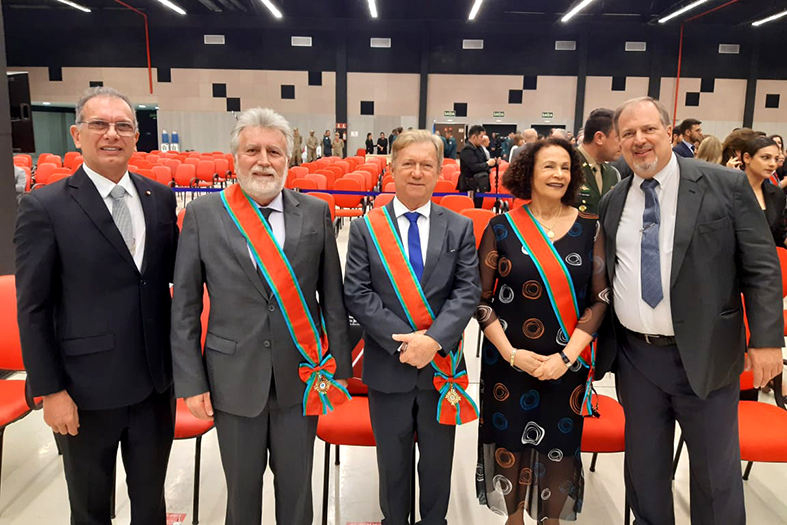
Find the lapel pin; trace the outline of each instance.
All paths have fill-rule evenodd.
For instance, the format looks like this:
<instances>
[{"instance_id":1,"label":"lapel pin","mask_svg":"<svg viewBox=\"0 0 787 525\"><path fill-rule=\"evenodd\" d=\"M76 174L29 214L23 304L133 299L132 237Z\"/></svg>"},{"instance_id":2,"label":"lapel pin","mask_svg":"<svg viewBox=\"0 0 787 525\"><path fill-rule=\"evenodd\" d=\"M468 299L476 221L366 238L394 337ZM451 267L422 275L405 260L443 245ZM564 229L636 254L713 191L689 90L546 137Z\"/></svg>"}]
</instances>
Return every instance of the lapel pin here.
<instances>
[{"instance_id":1,"label":"lapel pin","mask_svg":"<svg viewBox=\"0 0 787 525\"><path fill-rule=\"evenodd\" d=\"M151 191L149 190L147 190L146 193L146 195L150 196L151 195Z\"/></svg>"}]
</instances>

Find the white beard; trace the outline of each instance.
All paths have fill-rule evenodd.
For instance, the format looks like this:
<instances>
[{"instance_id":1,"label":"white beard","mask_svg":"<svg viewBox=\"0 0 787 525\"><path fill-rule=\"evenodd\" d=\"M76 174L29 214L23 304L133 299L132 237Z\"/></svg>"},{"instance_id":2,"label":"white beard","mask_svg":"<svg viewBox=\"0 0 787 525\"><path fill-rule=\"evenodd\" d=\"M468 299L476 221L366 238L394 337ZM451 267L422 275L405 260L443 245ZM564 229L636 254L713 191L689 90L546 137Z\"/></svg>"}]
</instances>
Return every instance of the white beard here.
<instances>
[{"instance_id":1,"label":"white beard","mask_svg":"<svg viewBox=\"0 0 787 525\"><path fill-rule=\"evenodd\" d=\"M654 160L650 162L642 162L638 164L635 163L632 167L633 171L639 175L655 175L655 171L658 166L659 162L658 157L654 155Z\"/></svg>"},{"instance_id":2,"label":"white beard","mask_svg":"<svg viewBox=\"0 0 787 525\"><path fill-rule=\"evenodd\" d=\"M239 183L244 192L248 194L252 199L258 202L269 202L281 192L285 185L287 174L287 168L284 173L280 178L273 169L267 170L254 170L249 174L244 174L239 170L237 174ZM251 173L266 173L274 175L272 178L266 177L256 177Z\"/></svg>"}]
</instances>

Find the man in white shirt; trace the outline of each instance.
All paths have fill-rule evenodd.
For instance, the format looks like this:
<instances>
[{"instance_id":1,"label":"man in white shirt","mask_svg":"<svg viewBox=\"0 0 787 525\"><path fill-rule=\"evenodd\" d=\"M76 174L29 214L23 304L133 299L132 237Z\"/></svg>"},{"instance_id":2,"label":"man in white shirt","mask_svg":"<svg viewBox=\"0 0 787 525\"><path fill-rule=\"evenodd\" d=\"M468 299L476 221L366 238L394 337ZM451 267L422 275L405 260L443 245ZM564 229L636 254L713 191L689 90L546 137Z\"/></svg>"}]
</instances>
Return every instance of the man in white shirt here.
<instances>
[{"instance_id":1,"label":"man in white shirt","mask_svg":"<svg viewBox=\"0 0 787 525\"><path fill-rule=\"evenodd\" d=\"M21 200L15 237L19 325L28 383L34 396L43 396L44 421L53 429L62 451L73 525L109 525L118 445L122 453L131 505L131 523L166 524L164 484L174 429L174 405L169 337L170 321L170 292L178 234L175 195L169 188L127 170L139 136L134 109L128 98L109 87L90 88L76 105L76 124L70 128L75 145L82 150L84 164L71 176L25 195Z\"/></svg>"},{"instance_id":2,"label":"man in white shirt","mask_svg":"<svg viewBox=\"0 0 787 525\"><path fill-rule=\"evenodd\" d=\"M429 201L441 171L443 144L439 138L424 130L408 130L397 137L392 150L392 171L396 188L396 198L377 213L385 212L390 217L410 267L435 317L428 329L415 331L396 292L406 286L406 276L390 272L380 253L391 255L391 241L377 250L370 222L362 220L353 221L349 237L345 274L345 306L364 329L363 381L369 388L369 407L377 448L381 507L385 525L406 525L410 507L410 485L416 432L418 437L421 524L443 524L447 513L450 493L455 427L437 422L440 394L434 385L435 371L430 364L438 352L456 352L463 331L478 304L480 288L472 221ZM457 373L466 368L462 357L457 364ZM395 288L391 278L398 280Z\"/></svg>"},{"instance_id":3,"label":"man in white shirt","mask_svg":"<svg viewBox=\"0 0 787 525\"><path fill-rule=\"evenodd\" d=\"M747 349L741 293L745 299L750 332L747 361L753 372L755 387L763 386L782 369L783 326L780 269L768 226L744 175L727 169L685 160L670 151L670 115L658 101L645 97L628 101L616 110L614 118L624 156L635 174L615 186L600 202L600 219L606 239L607 275L613 286L614 308L609 330L602 330L597 368L599 376L609 370L614 359L618 394L626 414L626 448L625 473L627 496L638 523L665 525L674 524L671 478L675 423L679 422L691 459L691 515L693 524L743 525L745 521L737 416L739 381Z\"/></svg>"}]
</instances>

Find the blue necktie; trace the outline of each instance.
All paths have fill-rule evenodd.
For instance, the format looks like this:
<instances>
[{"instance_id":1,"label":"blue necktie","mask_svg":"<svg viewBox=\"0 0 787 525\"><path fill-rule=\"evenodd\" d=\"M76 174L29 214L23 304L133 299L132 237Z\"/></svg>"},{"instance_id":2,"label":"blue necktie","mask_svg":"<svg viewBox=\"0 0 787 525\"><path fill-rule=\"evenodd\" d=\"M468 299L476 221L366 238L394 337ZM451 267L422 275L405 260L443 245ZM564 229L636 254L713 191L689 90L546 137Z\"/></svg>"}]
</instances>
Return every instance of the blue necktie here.
<instances>
[{"instance_id":1,"label":"blue necktie","mask_svg":"<svg viewBox=\"0 0 787 525\"><path fill-rule=\"evenodd\" d=\"M417 212L408 212L404 214L410 223L408 234L408 239L409 259L418 281L420 281L423 273L424 266L421 249L420 233L417 224L418 218L422 215Z\"/></svg>"},{"instance_id":2,"label":"blue necktie","mask_svg":"<svg viewBox=\"0 0 787 525\"><path fill-rule=\"evenodd\" d=\"M645 209L643 214L641 248L641 287L642 298L651 308L655 308L661 301L663 297L660 263L659 236L660 224L660 208L655 189L659 182L653 178L642 182L641 188L645 194Z\"/></svg>"}]
</instances>

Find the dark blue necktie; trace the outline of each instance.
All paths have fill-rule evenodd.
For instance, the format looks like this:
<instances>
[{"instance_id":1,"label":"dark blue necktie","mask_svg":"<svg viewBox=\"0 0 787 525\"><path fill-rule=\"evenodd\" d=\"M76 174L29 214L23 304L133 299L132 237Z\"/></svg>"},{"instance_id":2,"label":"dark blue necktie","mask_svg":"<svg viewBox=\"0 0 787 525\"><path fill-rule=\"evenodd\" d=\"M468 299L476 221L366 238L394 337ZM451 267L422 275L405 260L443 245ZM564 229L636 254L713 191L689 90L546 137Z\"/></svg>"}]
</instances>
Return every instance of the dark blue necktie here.
<instances>
[{"instance_id":1,"label":"dark blue necktie","mask_svg":"<svg viewBox=\"0 0 787 525\"><path fill-rule=\"evenodd\" d=\"M417 222L421 214L417 212L406 212L404 215L410 223L408 234L408 241L409 259L418 281L420 281L423 273L424 266L421 247L420 235Z\"/></svg>"},{"instance_id":2,"label":"dark blue necktie","mask_svg":"<svg viewBox=\"0 0 787 525\"><path fill-rule=\"evenodd\" d=\"M643 214L641 248L641 290L642 298L651 308L655 308L661 301L663 297L660 263L659 236L660 224L660 206L655 190L659 183L656 179L650 179L642 182L641 187L645 195L645 209Z\"/></svg>"}]
</instances>

